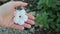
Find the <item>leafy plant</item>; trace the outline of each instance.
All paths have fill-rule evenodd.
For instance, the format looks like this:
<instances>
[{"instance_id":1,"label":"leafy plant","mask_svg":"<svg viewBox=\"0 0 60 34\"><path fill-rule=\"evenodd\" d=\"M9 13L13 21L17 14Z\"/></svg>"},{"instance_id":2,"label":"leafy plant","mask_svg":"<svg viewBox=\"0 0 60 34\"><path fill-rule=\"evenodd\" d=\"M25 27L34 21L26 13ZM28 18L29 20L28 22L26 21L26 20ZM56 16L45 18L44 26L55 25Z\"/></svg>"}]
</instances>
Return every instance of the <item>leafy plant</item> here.
<instances>
[{"instance_id":1,"label":"leafy plant","mask_svg":"<svg viewBox=\"0 0 60 34\"><path fill-rule=\"evenodd\" d=\"M40 15L36 16L36 22L37 22L43 25L43 27L50 30L51 32L51 30L55 32L60 32L60 26L59 28L60 24L60 0L39 0L38 4L37 9L39 9L39 10L38 14Z\"/></svg>"}]
</instances>

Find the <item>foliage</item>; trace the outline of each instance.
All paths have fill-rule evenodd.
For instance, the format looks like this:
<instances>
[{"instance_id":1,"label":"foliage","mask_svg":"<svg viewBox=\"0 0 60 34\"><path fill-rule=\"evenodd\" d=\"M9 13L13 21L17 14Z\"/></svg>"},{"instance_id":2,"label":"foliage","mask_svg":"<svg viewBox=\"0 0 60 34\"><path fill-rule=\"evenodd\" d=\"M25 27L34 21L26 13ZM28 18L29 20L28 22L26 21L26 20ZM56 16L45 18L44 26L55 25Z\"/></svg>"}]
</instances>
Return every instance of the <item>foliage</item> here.
<instances>
[{"instance_id":1,"label":"foliage","mask_svg":"<svg viewBox=\"0 0 60 34\"><path fill-rule=\"evenodd\" d=\"M37 9L39 9L39 13L38 11L39 16L36 17L36 22L37 22L43 25L43 27L50 30L51 32L51 30L55 32L60 32L60 26L59 28L60 24L60 0L39 0L38 4Z\"/></svg>"}]
</instances>

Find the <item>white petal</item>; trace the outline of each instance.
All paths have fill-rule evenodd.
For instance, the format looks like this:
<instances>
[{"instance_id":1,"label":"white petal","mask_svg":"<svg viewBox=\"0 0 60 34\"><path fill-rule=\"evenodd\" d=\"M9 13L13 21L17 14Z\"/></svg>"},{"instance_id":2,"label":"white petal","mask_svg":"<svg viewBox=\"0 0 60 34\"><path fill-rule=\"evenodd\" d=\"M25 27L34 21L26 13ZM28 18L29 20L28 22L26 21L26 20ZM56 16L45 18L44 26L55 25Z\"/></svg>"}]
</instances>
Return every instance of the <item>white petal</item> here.
<instances>
[{"instance_id":1,"label":"white petal","mask_svg":"<svg viewBox=\"0 0 60 34\"><path fill-rule=\"evenodd\" d=\"M26 12L23 8L22 10L16 10L16 12L14 14L15 18L14 16L14 22L20 25L22 25L26 23L24 22L28 20L28 16L24 14L26 14ZM21 17L22 18L19 17L20 15Z\"/></svg>"},{"instance_id":2,"label":"white petal","mask_svg":"<svg viewBox=\"0 0 60 34\"><path fill-rule=\"evenodd\" d=\"M23 14L27 14L26 13L25 9L23 9L19 11Z\"/></svg>"},{"instance_id":3,"label":"white petal","mask_svg":"<svg viewBox=\"0 0 60 34\"><path fill-rule=\"evenodd\" d=\"M18 24L20 25L24 25L25 23L25 22L21 20L22 21L19 20Z\"/></svg>"},{"instance_id":4,"label":"white petal","mask_svg":"<svg viewBox=\"0 0 60 34\"><path fill-rule=\"evenodd\" d=\"M18 15L19 14L19 10L17 10L14 12L14 16Z\"/></svg>"},{"instance_id":5,"label":"white petal","mask_svg":"<svg viewBox=\"0 0 60 34\"><path fill-rule=\"evenodd\" d=\"M18 23L18 21L19 19L14 17L14 22L17 23Z\"/></svg>"},{"instance_id":6,"label":"white petal","mask_svg":"<svg viewBox=\"0 0 60 34\"><path fill-rule=\"evenodd\" d=\"M21 25L25 24L24 20L16 17L14 17L14 22L17 24Z\"/></svg>"},{"instance_id":7,"label":"white petal","mask_svg":"<svg viewBox=\"0 0 60 34\"><path fill-rule=\"evenodd\" d=\"M28 20L28 16L26 14L25 19L26 22Z\"/></svg>"},{"instance_id":8,"label":"white petal","mask_svg":"<svg viewBox=\"0 0 60 34\"><path fill-rule=\"evenodd\" d=\"M28 16L26 15L24 15L22 19L25 21L29 20L28 19Z\"/></svg>"},{"instance_id":9,"label":"white petal","mask_svg":"<svg viewBox=\"0 0 60 34\"><path fill-rule=\"evenodd\" d=\"M17 10L16 11L14 14L14 16L26 15L25 14L23 10L20 10L22 11Z\"/></svg>"}]
</instances>

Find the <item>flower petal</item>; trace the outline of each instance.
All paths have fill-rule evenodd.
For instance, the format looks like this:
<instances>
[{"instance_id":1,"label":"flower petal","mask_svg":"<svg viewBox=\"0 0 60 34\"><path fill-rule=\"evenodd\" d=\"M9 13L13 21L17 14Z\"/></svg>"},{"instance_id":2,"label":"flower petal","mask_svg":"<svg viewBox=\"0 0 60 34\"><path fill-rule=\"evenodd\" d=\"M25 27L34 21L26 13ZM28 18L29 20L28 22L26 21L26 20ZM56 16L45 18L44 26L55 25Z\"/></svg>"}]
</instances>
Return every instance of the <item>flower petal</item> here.
<instances>
[{"instance_id":1,"label":"flower petal","mask_svg":"<svg viewBox=\"0 0 60 34\"><path fill-rule=\"evenodd\" d=\"M21 21L19 20L18 24L20 25L24 25L25 23L22 19Z\"/></svg>"},{"instance_id":2,"label":"flower petal","mask_svg":"<svg viewBox=\"0 0 60 34\"><path fill-rule=\"evenodd\" d=\"M25 9L23 9L19 11L23 14L27 14L26 13Z\"/></svg>"},{"instance_id":3,"label":"flower petal","mask_svg":"<svg viewBox=\"0 0 60 34\"><path fill-rule=\"evenodd\" d=\"M14 16L14 22L17 23L18 23L18 18L15 18Z\"/></svg>"},{"instance_id":4,"label":"flower petal","mask_svg":"<svg viewBox=\"0 0 60 34\"><path fill-rule=\"evenodd\" d=\"M17 10L14 12L14 16L18 15L19 14L19 10Z\"/></svg>"},{"instance_id":5,"label":"flower petal","mask_svg":"<svg viewBox=\"0 0 60 34\"><path fill-rule=\"evenodd\" d=\"M26 23L24 22L28 20L28 15L27 17L26 12L23 8L22 10L16 10L16 12L14 14L15 18L14 16L14 22L20 25L22 25ZM20 16L22 17L19 17Z\"/></svg>"},{"instance_id":6,"label":"flower petal","mask_svg":"<svg viewBox=\"0 0 60 34\"><path fill-rule=\"evenodd\" d=\"M24 21L24 20L16 18L14 18L14 22L17 24L21 25L25 24Z\"/></svg>"},{"instance_id":7,"label":"flower petal","mask_svg":"<svg viewBox=\"0 0 60 34\"><path fill-rule=\"evenodd\" d=\"M29 20L28 19L28 16L26 15L24 15L22 19L25 21Z\"/></svg>"}]
</instances>

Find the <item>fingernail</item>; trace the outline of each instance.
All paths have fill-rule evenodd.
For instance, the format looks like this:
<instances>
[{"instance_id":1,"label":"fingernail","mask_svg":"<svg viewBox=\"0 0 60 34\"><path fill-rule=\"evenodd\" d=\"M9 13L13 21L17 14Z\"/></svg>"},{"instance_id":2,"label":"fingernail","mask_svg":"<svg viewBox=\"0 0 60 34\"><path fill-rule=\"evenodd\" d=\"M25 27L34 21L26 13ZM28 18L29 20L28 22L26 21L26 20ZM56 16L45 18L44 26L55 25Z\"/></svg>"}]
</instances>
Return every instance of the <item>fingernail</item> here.
<instances>
[{"instance_id":1,"label":"fingernail","mask_svg":"<svg viewBox=\"0 0 60 34\"><path fill-rule=\"evenodd\" d=\"M30 28L31 28L31 26L27 27Z\"/></svg>"},{"instance_id":2,"label":"fingernail","mask_svg":"<svg viewBox=\"0 0 60 34\"><path fill-rule=\"evenodd\" d=\"M24 28L20 29L23 30L24 30Z\"/></svg>"},{"instance_id":3,"label":"fingernail","mask_svg":"<svg viewBox=\"0 0 60 34\"><path fill-rule=\"evenodd\" d=\"M36 23L33 21L32 24L33 25Z\"/></svg>"}]
</instances>

